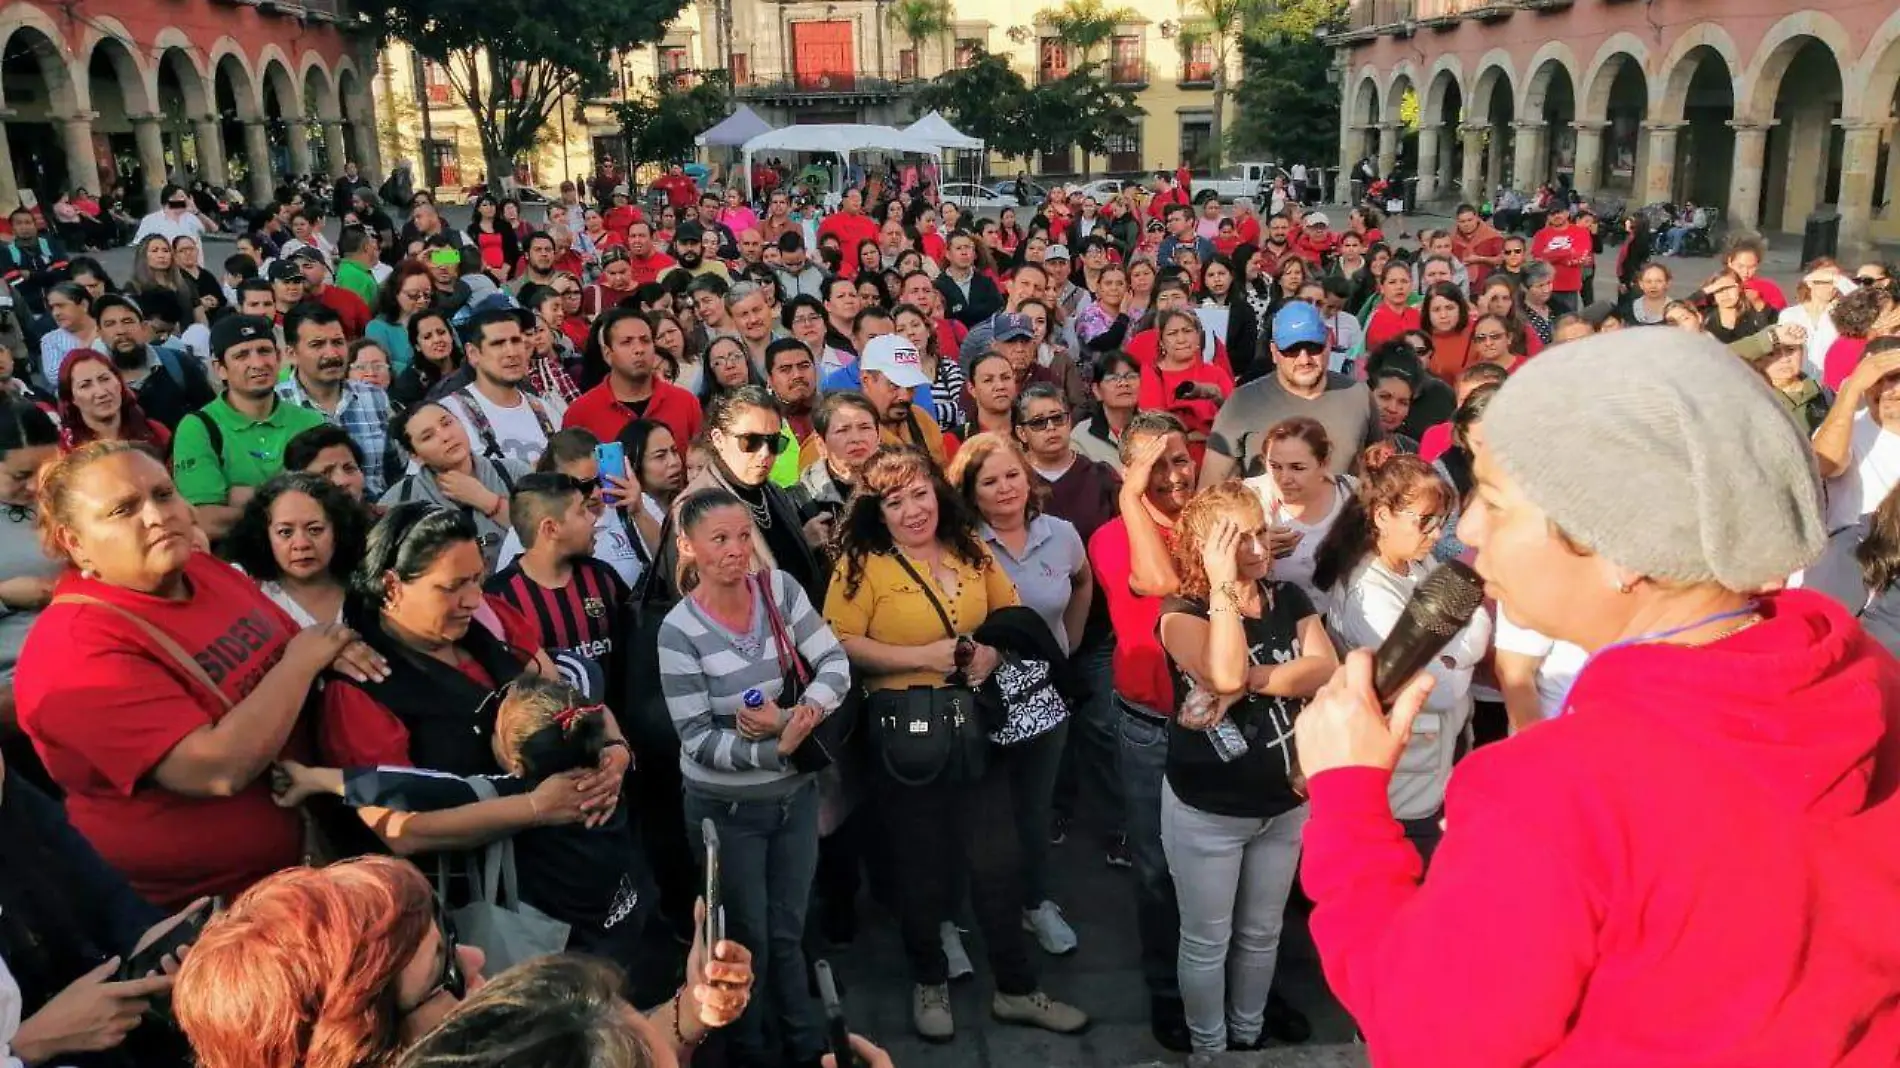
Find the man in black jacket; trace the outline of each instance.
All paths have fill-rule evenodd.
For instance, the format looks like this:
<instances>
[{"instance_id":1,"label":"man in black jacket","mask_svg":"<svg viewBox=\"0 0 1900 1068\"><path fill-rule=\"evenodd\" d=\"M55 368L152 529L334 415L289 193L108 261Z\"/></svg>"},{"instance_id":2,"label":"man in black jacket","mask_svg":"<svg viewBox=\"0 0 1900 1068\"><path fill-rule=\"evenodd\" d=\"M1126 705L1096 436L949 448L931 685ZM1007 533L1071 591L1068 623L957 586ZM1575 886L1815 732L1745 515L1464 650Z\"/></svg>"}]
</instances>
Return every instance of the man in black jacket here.
<instances>
[{"instance_id":1,"label":"man in black jacket","mask_svg":"<svg viewBox=\"0 0 1900 1068\"><path fill-rule=\"evenodd\" d=\"M35 316L46 315L44 294L52 285L67 279L67 253L55 237L40 234L37 217L29 210L21 206L12 212L9 219L13 235L12 239L0 244L0 273L7 274L15 292L26 306L25 311Z\"/></svg>"},{"instance_id":2,"label":"man in black jacket","mask_svg":"<svg viewBox=\"0 0 1900 1068\"><path fill-rule=\"evenodd\" d=\"M975 269L975 237L968 232L958 231L950 235L946 242L947 268L936 278L935 285L944 298L945 315L973 328L1003 307L1003 298L994 281Z\"/></svg>"}]
</instances>

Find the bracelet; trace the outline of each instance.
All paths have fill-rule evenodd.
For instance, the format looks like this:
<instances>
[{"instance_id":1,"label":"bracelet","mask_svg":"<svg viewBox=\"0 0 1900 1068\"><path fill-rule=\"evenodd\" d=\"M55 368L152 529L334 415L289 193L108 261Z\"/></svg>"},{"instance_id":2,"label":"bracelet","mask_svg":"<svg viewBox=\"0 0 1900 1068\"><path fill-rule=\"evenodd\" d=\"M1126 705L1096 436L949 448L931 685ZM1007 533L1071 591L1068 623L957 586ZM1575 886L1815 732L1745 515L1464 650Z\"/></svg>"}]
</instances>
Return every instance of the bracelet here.
<instances>
[{"instance_id":1,"label":"bracelet","mask_svg":"<svg viewBox=\"0 0 1900 1068\"><path fill-rule=\"evenodd\" d=\"M696 1046L705 1038L703 1034L697 1037L689 1037L685 1034L682 1022L684 1018L683 1011L683 996L686 988L682 985L676 992L673 998L673 1007L674 1011L673 1028L676 1041L681 1048L691 1048Z\"/></svg>"}]
</instances>

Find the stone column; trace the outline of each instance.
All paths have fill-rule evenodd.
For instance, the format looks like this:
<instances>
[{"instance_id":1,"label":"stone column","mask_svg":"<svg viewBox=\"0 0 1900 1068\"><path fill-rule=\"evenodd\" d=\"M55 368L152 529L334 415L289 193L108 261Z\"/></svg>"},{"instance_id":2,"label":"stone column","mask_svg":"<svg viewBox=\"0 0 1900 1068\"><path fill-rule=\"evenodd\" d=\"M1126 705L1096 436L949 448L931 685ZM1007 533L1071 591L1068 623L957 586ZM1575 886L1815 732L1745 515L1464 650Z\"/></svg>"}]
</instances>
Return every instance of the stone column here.
<instances>
[{"instance_id":1,"label":"stone column","mask_svg":"<svg viewBox=\"0 0 1900 1068\"><path fill-rule=\"evenodd\" d=\"M1388 123L1375 126L1379 139L1379 150L1377 156L1378 175L1382 178L1388 176L1396 169L1399 151L1400 135L1400 126Z\"/></svg>"},{"instance_id":2,"label":"stone column","mask_svg":"<svg viewBox=\"0 0 1900 1068\"><path fill-rule=\"evenodd\" d=\"M353 127L358 149L356 157L361 175L374 186L379 186L386 175L382 163L376 125L373 115L355 121Z\"/></svg>"},{"instance_id":3,"label":"stone column","mask_svg":"<svg viewBox=\"0 0 1900 1068\"><path fill-rule=\"evenodd\" d=\"M324 119L322 124L329 174L332 178L342 176L347 158L346 139L344 125L340 119Z\"/></svg>"},{"instance_id":4,"label":"stone column","mask_svg":"<svg viewBox=\"0 0 1900 1068\"><path fill-rule=\"evenodd\" d=\"M1841 253L1862 256L1872 245L1869 226L1873 217L1873 191L1875 172L1880 153L1881 135L1888 125L1887 120L1834 120L1844 131L1839 198Z\"/></svg>"},{"instance_id":5,"label":"stone column","mask_svg":"<svg viewBox=\"0 0 1900 1068\"><path fill-rule=\"evenodd\" d=\"M1461 182L1463 199L1474 204L1481 204L1488 198L1489 186L1485 185L1484 162L1484 140L1489 128L1482 125L1466 125L1459 129L1463 141Z\"/></svg>"},{"instance_id":6,"label":"stone column","mask_svg":"<svg viewBox=\"0 0 1900 1068\"><path fill-rule=\"evenodd\" d=\"M1542 121L1512 123L1515 133L1514 144L1512 185L1529 194L1549 180L1549 125Z\"/></svg>"},{"instance_id":7,"label":"stone column","mask_svg":"<svg viewBox=\"0 0 1900 1068\"><path fill-rule=\"evenodd\" d=\"M290 171L299 177L309 174L312 169L309 147L308 127L302 116L285 117L287 153Z\"/></svg>"},{"instance_id":8,"label":"stone column","mask_svg":"<svg viewBox=\"0 0 1900 1068\"><path fill-rule=\"evenodd\" d=\"M19 189L11 160L10 144L6 133L8 126L16 117L17 113L10 109L0 109L0 210L10 211L20 203Z\"/></svg>"},{"instance_id":9,"label":"stone column","mask_svg":"<svg viewBox=\"0 0 1900 1068\"><path fill-rule=\"evenodd\" d=\"M1896 210L1900 203L1900 131L1889 137L1886 174L1887 178L1885 191L1887 198L1885 205L1876 205L1879 217L1888 219L1900 217L1900 210Z\"/></svg>"},{"instance_id":10,"label":"stone column","mask_svg":"<svg viewBox=\"0 0 1900 1068\"><path fill-rule=\"evenodd\" d=\"M1572 123L1572 127L1576 132L1575 161L1573 185L1585 199L1594 196L1601 183L1603 160L1603 134L1610 124L1604 121Z\"/></svg>"},{"instance_id":11,"label":"stone column","mask_svg":"<svg viewBox=\"0 0 1900 1068\"><path fill-rule=\"evenodd\" d=\"M157 112L129 116L133 123L137 157L144 177L143 181L147 204L156 205L168 175L165 163L163 137L160 123L162 118Z\"/></svg>"},{"instance_id":12,"label":"stone column","mask_svg":"<svg viewBox=\"0 0 1900 1068\"><path fill-rule=\"evenodd\" d=\"M54 121L60 127L66 162L68 187L82 187L94 193L99 193L100 177L97 156L93 144L92 120L97 117L95 112L81 112L69 117L55 117Z\"/></svg>"},{"instance_id":13,"label":"stone column","mask_svg":"<svg viewBox=\"0 0 1900 1068\"><path fill-rule=\"evenodd\" d=\"M191 119L197 152L198 176L215 186L225 186L228 182L225 151L222 142L222 126L218 117L214 115Z\"/></svg>"},{"instance_id":14,"label":"stone column","mask_svg":"<svg viewBox=\"0 0 1900 1068\"><path fill-rule=\"evenodd\" d=\"M1731 180L1727 199L1730 227L1742 232L1757 232L1760 226L1760 204L1764 172L1766 143L1771 129L1778 121L1731 120L1727 124L1734 132Z\"/></svg>"},{"instance_id":15,"label":"stone column","mask_svg":"<svg viewBox=\"0 0 1900 1068\"><path fill-rule=\"evenodd\" d=\"M260 206L270 202L274 193L270 148L265 120L261 118L242 119L245 151L249 168L247 193L252 204Z\"/></svg>"},{"instance_id":16,"label":"stone column","mask_svg":"<svg viewBox=\"0 0 1900 1068\"><path fill-rule=\"evenodd\" d=\"M1687 122L1643 123L1649 137L1648 164L1642 187L1643 203L1673 201L1677 138L1679 130L1686 126Z\"/></svg>"},{"instance_id":17,"label":"stone column","mask_svg":"<svg viewBox=\"0 0 1900 1068\"><path fill-rule=\"evenodd\" d=\"M1510 128L1509 124L1499 124L1489 125L1489 150L1484 173L1484 187L1487 191L1495 189L1504 184L1504 151L1505 145L1504 132Z\"/></svg>"},{"instance_id":18,"label":"stone column","mask_svg":"<svg viewBox=\"0 0 1900 1068\"><path fill-rule=\"evenodd\" d=\"M1420 125L1418 135L1418 176L1417 199L1422 204L1435 200L1440 195L1440 138L1442 126L1436 124Z\"/></svg>"}]
</instances>

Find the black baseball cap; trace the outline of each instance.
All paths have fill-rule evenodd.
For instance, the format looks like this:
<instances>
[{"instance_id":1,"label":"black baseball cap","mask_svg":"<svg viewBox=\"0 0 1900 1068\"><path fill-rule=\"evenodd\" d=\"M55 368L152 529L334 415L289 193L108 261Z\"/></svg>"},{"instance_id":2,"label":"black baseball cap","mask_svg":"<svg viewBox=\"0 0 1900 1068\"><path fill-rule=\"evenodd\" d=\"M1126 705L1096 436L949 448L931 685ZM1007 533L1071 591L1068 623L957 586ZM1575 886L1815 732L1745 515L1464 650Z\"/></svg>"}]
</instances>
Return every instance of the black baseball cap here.
<instances>
[{"instance_id":1,"label":"black baseball cap","mask_svg":"<svg viewBox=\"0 0 1900 1068\"><path fill-rule=\"evenodd\" d=\"M676 228L673 239L675 243L684 242L700 242L704 240L705 232L703 225L696 221L681 221Z\"/></svg>"},{"instance_id":2,"label":"black baseball cap","mask_svg":"<svg viewBox=\"0 0 1900 1068\"><path fill-rule=\"evenodd\" d=\"M261 317L237 314L224 316L210 331L210 341L214 358L221 360L227 351L234 346L258 339L275 340L274 327L270 321Z\"/></svg>"},{"instance_id":3,"label":"black baseball cap","mask_svg":"<svg viewBox=\"0 0 1900 1068\"><path fill-rule=\"evenodd\" d=\"M275 260L268 271L268 280L272 282L304 282L302 270L294 257Z\"/></svg>"}]
</instances>

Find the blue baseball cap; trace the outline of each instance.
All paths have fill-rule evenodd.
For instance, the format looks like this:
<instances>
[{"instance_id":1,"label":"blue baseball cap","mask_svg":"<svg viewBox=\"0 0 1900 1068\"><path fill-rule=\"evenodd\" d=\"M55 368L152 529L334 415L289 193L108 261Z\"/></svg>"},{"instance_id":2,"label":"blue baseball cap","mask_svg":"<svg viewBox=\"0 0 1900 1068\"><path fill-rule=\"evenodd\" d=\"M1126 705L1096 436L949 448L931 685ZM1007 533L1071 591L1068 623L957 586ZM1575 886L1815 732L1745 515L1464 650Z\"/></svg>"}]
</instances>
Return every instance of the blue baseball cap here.
<instances>
[{"instance_id":1,"label":"blue baseball cap","mask_svg":"<svg viewBox=\"0 0 1900 1068\"><path fill-rule=\"evenodd\" d=\"M1272 328L1272 343L1282 350L1301 344L1317 344L1323 347L1328 343L1328 331L1319 309L1311 303L1296 299L1283 306L1273 319Z\"/></svg>"}]
</instances>

